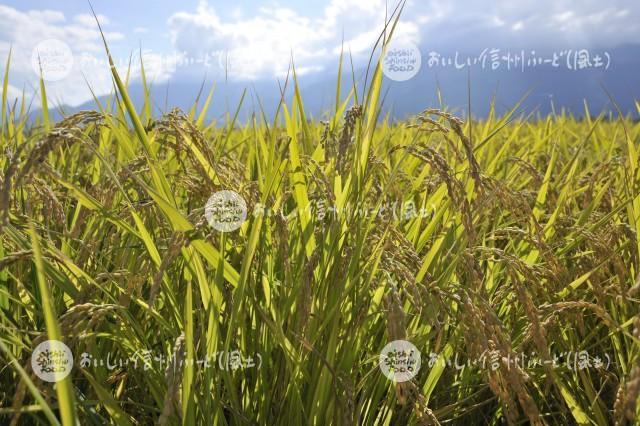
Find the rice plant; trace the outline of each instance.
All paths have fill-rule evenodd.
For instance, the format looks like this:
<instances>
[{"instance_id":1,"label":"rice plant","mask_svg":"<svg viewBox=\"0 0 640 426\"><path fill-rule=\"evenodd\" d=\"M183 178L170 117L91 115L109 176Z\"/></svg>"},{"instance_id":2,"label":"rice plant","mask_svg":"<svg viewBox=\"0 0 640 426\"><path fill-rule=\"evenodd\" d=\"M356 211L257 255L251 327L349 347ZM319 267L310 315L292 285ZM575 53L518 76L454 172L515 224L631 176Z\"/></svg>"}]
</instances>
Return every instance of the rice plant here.
<instances>
[{"instance_id":1,"label":"rice plant","mask_svg":"<svg viewBox=\"0 0 640 426\"><path fill-rule=\"evenodd\" d=\"M227 123L208 123L206 111L216 94L190 109L152 116L150 98L137 110L117 69L112 67L115 90L111 100L53 123L48 116L45 84L41 84L43 114L32 122L25 100L11 105L6 102L10 59L5 69L0 146L0 358L0 417L2 424L190 424L370 424L636 424L640 387L640 316L639 312L640 185L637 159L640 124L620 115L530 117L514 110L470 123L443 109L430 109L402 123L381 118L381 69L375 62L365 91L337 85L336 106L324 121L309 119L293 69L274 121L259 110L245 123L232 113ZM42 380L32 371L31 356L36 345L48 340L63 340L75 357L71 374L53 384ZM379 369L380 350L395 339L411 341L422 354L422 366L408 382L390 381ZM204 213L208 198L219 190L234 190L246 201L248 216L237 231L223 233L211 227Z\"/></svg>"}]
</instances>

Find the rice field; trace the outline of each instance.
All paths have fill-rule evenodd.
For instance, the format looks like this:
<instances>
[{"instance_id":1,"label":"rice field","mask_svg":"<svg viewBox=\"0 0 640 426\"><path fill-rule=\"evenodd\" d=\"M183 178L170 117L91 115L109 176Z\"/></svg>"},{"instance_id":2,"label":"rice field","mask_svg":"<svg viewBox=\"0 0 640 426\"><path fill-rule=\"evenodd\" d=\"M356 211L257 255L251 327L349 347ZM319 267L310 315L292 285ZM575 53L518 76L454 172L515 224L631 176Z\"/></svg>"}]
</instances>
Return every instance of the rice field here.
<instances>
[{"instance_id":1,"label":"rice field","mask_svg":"<svg viewBox=\"0 0 640 426\"><path fill-rule=\"evenodd\" d=\"M173 110L161 116L152 114L150 97L137 109L127 93L127 79L112 68L115 92L108 101L53 123L48 114L45 83L40 88L44 111L32 121L26 101L8 104L6 94L11 60L6 60L0 145L0 424L164 425L487 424L636 424L640 386L640 234L639 123L617 114L530 116L518 110L465 122L445 108L431 109L400 123L382 116L381 71L374 63L365 89L337 85L335 108L320 119L309 119L294 72L273 121L258 109L249 121L240 121L236 110L220 123L205 119L216 93L207 93L188 111ZM63 341L74 356L69 375L50 384L34 374L33 349L47 340ZM406 381L391 381L380 369L381 350L391 341L409 340L421 354L421 367ZM212 227L205 210L211 195L222 190L235 191L246 203L246 218L234 231L224 232Z\"/></svg>"}]
</instances>

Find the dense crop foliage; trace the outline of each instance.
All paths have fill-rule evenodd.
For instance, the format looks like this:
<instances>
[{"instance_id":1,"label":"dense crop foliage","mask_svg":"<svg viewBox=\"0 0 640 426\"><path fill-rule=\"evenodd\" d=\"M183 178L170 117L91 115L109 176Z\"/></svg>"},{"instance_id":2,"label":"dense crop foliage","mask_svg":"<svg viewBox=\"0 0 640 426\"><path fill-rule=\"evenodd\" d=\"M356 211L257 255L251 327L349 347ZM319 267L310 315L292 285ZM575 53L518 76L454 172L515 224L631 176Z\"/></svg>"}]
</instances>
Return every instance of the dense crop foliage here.
<instances>
[{"instance_id":1,"label":"dense crop foliage","mask_svg":"<svg viewBox=\"0 0 640 426\"><path fill-rule=\"evenodd\" d=\"M294 77L274 123L257 111L253 119L241 124L232 114L224 123L206 123L205 116L213 95L188 112L175 111L153 118L150 99L137 111L114 67L115 96L95 112L80 112L53 124L46 114L31 124L23 104L3 105L0 172L0 418L2 423L158 424L503 424L602 424L633 422L640 385L639 249L640 207L638 161L639 123L606 115L580 120L562 114L536 119L511 113L468 123L440 110L430 110L406 122L391 124L379 117L381 76L377 67L365 93L337 94L335 111L324 121L309 120ZM77 359L71 375L55 385L41 381L31 372L30 351L47 338L65 341ZM208 226L203 211L210 194L223 189L235 190L248 202L248 220L235 232L221 233ZM410 340L422 352L422 367L412 381L395 384L382 374L377 363L382 347L394 339ZM226 368L229 354L242 354L242 368ZM82 353L103 361L79 366ZM513 362L522 355L538 362ZM210 357L211 365L196 362Z\"/></svg>"}]
</instances>

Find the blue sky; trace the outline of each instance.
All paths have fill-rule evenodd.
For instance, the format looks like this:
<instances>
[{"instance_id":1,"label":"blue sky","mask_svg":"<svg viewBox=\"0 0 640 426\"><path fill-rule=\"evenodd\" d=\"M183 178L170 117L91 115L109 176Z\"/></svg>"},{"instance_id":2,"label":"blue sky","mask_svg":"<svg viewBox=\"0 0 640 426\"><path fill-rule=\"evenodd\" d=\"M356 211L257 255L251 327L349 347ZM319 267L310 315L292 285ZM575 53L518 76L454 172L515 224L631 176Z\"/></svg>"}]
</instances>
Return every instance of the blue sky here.
<instances>
[{"instance_id":1,"label":"blue sky","mask_svg":"<svg viewBox=\"0 0 640 426\"><path fill-rule=\"evenodd\" d=\"M344 35L345 44L357 62L365 60L383 24L385 13L385 0L225 1L187 0L183 1L95 0L91 3L99 15L113 54L120 68L126 68L130 55L142 46L145 66L152 80L160 82L173 78L201 78L205 74L219 79L225 72L228 78L243 81L278 78L285 73L292 53L300 75L326 72L333 67ZM550 49L568 47L574 48L611 47L640 40L640 6L637 0L612 0L607 2L588 0L455 1L409 0L396 39L418 44L422 50L441 49L461 51L477 51L485 47ZM42 40L57 39L69 45L74 57L73 71L65 80L49 83L50 95L56 101L77 105L91 98L85 79L98 94L110 93L111 83L97 32L86 1L3 0L0 4L0 59L4 64L11 45L13 50L10 96L18 96L22 90L33 91L37 84L37 74L33 71L32 53ZM139 66L133 65L132 80L140 77Z\"/></svg>"}]
</instances>

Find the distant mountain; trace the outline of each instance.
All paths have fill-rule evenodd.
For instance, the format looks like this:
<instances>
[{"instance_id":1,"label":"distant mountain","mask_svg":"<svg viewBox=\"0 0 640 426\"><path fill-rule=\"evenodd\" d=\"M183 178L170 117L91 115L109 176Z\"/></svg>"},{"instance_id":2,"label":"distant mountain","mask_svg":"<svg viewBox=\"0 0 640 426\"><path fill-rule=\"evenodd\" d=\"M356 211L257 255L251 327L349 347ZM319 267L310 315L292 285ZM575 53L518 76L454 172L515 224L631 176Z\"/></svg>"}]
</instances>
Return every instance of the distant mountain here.
<instances>
[{"instance_id":1,"label":"distant mountain","mask_svg":"<svg viewBox=\"0 0 640 426\"><path fill-rule=\"evenodd\" d=\"M633 101L640 100L640 43L608 49L594 49L593 52L607 51L611 58L610 68L570 70L565 66L554 68L549 65L532 67L521 70L507 70L505 66L493 71L489 65L483 69L478 65L470 68L457 69L453 66L440 67L428 65L429 51L423 51L423 65L417 76L405 82L396 82L385 78L383 85L384 104L383 111L395 119L401 119L431 107L439 107L438 88L441 94L443 104L466 116L470 81L472 116L486 117L493 98L498 112L508 111L530 90L529 94L520 108L524 113L534 112L543 116L564 109L578 116L584 115L585 100L592 115L612 109L607 90L623 112L638 117L638 112ZM228 113L233 115L245 88L247 91L239 117L243 121L260 110L258 97L269 119L274 115L280 96L280 89L277 80L261 80L253 82L217 81L214 98L209 110L209 119L220 120ZM176 107L188 111L202 86L204 71L200 75L192 71L176 73L168 83L153 85L151 91L155 113ZM335 99L336 71L299 76L299 81L305 107L309 115L315 118L322 118L324 112L332 108ZM142 107L143 91L141 84L132 84L129 90L135 105ZM351 72L345 68L342 85L343 97L351 87ZM79 110L96 108L93 101L74 108L64 108L67 113ZM205 82L200 102L204 101L213 82L209 80ZM355 74L362 84L366 69L360 68ZM470 54L459 53L459 58L478 57L478 53ZM442 57L454 57L455 53L443 53ZM292 90L290 85L286 99L291 99ZM544 58L552 57L553 52L548 52ZM106 96L99 99L104 103Z\"/></svg>"}]
</instances>

